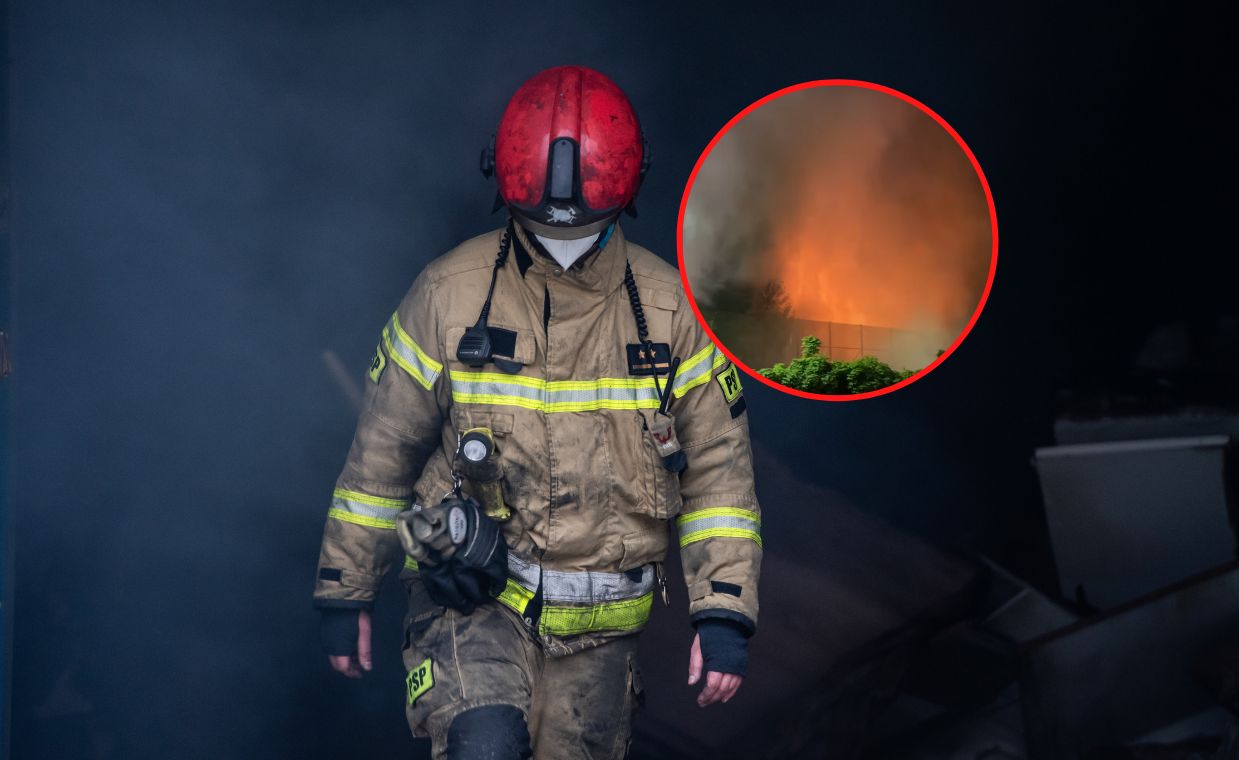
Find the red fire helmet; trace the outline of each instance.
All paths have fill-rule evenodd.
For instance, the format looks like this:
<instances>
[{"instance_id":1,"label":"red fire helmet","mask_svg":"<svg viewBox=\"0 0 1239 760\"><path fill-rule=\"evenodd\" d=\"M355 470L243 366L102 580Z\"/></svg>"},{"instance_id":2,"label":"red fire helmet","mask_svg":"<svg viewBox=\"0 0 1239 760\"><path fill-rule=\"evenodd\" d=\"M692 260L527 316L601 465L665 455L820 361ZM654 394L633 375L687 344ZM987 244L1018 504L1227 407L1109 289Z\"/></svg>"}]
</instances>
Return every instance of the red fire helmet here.
<instances>
[{"instance_id":1,"label":"red fire helmet","mask_svg":"<svg viewBox=\"0 0 1239 760\"><path fill-rule=\"evenodd\" d=\"M630 209L648 166L648 149L632 105L618 86L600 72L581 66L559 66L542 71L525 82L510 99L491 145L483 152L482 169L485 175L497 174L499 196L523 225L540 235L557 238L577 238L603 230L622 210Z\"/></svg>"}]
</instances>

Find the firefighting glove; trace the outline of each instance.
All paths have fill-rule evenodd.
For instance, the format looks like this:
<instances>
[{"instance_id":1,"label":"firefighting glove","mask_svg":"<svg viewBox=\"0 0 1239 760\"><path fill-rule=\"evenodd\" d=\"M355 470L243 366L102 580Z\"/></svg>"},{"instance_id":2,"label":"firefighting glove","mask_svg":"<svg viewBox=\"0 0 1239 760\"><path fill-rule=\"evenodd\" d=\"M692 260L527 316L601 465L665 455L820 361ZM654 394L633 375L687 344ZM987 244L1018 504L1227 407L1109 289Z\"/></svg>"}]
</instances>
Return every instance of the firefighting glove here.
<instances>
[{"instance_id":1,"label":"firefighting glove","mask_svg":"<svg viewBox=\"0 0 1239 760\"><path fill-rule=\"evenodd\" d=\"M437 603L470 614L476 606L498 595L507 583L507 550L499 524L485 515L479 505L471 498L460 499L448 499L436 507L413 514L400 530L402 541L410 555L417 559L423 583L431 599ZM448 536L450 545L443 549L442 535ZM428 560L418 559L417 551Z\"/></svg>"},{"instance_id":2,"label":"firefighting glove","mask_svg":"<svg viewBox=\"0 0 1239 760\"><path fill-rule=\"evenodd\" d=\"M493 564L485 571L467 567L456 559L437 565L420 567L420 576L428 595L435 603L458 610L464 614L471 614L477 605L488 601L498 595L506 584L506 550L501 556L503 564Z\"/></svg>"},{"instance_id":3,"label":"firefighting glove","mask_svg":"<svg viewBox=\"0 0 1239 760\"><path fill-rule=\"evenodd\" d=\"M746 634L741 625L733 621L717 618L706 618L699 621L696 626L700 639L700 647L705 671L713 671L744 676L746 672L748 659Z\"/></svg>"},{"instance_id":4,"label":"firefighting glove","mask_svg":"<svg viewBox=\"0 0 1239 760\"><path fill-rule=\"evenodd\" d=\"M466 615L471 614L478 605L493 598L488 579L473 569L467 568L454 560L440 565L425 566L420 569L420 576L429 598L437 604L454 609Z\"/></svg>"},{"instance_id":5,"label":"firefighting glove","mask_svg":"<svg viewBox=\"0 0 1239 760\"><path fill-rule=\"evenodd\" d=\"M321 612L320 641L325 654L339 656L351 656L357 653L357 645L359 634L359 609L351 608L323 608Z\"/></svg>"}]
</instances>

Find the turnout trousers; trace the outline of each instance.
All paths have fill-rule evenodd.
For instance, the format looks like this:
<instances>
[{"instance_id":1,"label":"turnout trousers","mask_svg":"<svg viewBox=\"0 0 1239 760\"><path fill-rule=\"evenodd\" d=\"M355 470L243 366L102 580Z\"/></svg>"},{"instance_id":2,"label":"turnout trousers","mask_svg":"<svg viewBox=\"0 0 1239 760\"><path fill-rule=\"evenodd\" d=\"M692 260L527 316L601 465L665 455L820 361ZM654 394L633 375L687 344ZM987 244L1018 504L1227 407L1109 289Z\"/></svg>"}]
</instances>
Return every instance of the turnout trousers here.
<instances>
[{"instance_id":1,"label":"turnout trousers","mask_svg":"<svg viewBox=\"0 0 1239 760\"><path fill-rule=\"evenodd\" d=\"M406 670L406 714L414 736L431 738L434 760L472 756L468 746L479 741L497 741L492 734L508 731L516 735L502 747L515 758L527 755L514 748L529 745L537 758L606 760L624 758L630 742L632 716L643 698L635 635L611 639L597 646L563 656L547 657L527 623L510 608L494 602L480 606L467 616L449 608L430 618L408 622L403 657Z\"/></svg>"}]
</instances>

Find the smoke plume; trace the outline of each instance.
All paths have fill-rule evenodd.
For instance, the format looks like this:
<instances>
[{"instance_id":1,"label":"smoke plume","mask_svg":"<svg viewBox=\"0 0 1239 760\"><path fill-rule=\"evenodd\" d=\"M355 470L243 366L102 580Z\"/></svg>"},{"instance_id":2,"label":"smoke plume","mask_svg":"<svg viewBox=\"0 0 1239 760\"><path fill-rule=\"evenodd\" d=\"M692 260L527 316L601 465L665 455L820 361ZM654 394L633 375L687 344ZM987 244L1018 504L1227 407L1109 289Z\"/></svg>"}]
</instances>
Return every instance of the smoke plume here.
<instances>
[{"instance_id":1,"label":"smoke plume","mask_svg":"<svg viewBox=\"0 0 1239 760\"><path fill-rule=\"evenodd\" d=\"M922 111L888 94L851 87L821 87L790 93L752 112L720 140L699 171L686 211L685 264L695 291L705 303L728 280L759 286L774 279L787 290L793 315L799 319L855 323L917 331L952 340L966 325L981 296L989 266L991 237L986 200L978 176L954 139Z\"/></svg>"}]
</instances>

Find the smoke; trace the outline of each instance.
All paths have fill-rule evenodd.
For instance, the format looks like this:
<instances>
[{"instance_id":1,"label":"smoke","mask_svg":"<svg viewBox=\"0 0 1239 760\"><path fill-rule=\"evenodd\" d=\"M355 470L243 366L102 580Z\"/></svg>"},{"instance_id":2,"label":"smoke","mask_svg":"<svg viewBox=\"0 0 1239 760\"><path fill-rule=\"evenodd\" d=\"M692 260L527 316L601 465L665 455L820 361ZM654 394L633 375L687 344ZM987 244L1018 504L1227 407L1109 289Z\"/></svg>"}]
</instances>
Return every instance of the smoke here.
<instances>
[{"instance_id":1,"label":"smoke","mask_svg":"<svg viewBox=\"0 0 1239 760\"><path fill-rule=\"evenodd\" d=\"M706 303L728 278L757 285L773 279L785 286L794 316L802 319L865 324L915 331L950 340L964 328L979 300L988 271L991 237L987 206L981 184L966 156L946 131L912 105L880 92L850 87L823 87L795 92L769 103L747 116L721 139L699 171L685 215L685 264Z\"/></svg>"},{"instance_id":2,"label":"smoke","mask_svg":"<svg viewBox=\"0 0 1239 760\"><path fill-rule=\"evenodd\" d=\"M640 219L623 221L631 238L668 257L680 192L699 145L736 101L793 71L866 65L876 79L935 54L925 31L944 24L941 14L909 8L893 21L907 29L900 51L878 50L848 32L851 6L830 10L830 25L789 36L785 17L755 6L744 20L672 4L600 15L570 4L536 12L517 5L478 9L392 0L355 4L272 0L237 2L30 0L13 4L13 247L18 259L13 386L16 576L12 738L14 758L281 757L405 756L428 747L412 742L403 720L400 589L388 586L376 609L376 671L359 683L327 672L309 599L324 514L356 420L338 369L361 383L379 330L418 271L436 254L503 221L488 214L494 189L477 171L477 158L512 91L535 70L572 61L594 66L616 79L636 104L656 160L639 198ZM966 505L993 503L971 492L1006 471L994 445L962 479L942 464L966 459L933 422L974 433L954 407L955 390L921 406L893 398L891 410L807 409L762 386L747 389L755 437L818 478L930 530L955 531ZM989 94L970 65L940 59L934 79ZM778 39L780 56L735 56L756 39ZM906 491L949 475L908 510ZM770 240L760 219L744 215L753 243ZM799 526L815 504L802 502L781 523ZM680 634L683 614L655 617Z\"/></svg>"},{"instance_id":3,"label":"smoke","mask_svg":"<svg viewBox=\"0 0 1239 760\"><path fill-rule=\"evenodd\" d=\"M653 104L661 68L627 54L595 55L618 31L569 14L550 19L518 8L488 12L487 23L451 7L391 1L350 5L273 0L256 3L128 2L115 6L62 0L24 3L15 12L13 156L19 200L12 236L19 256L18 323L13 332L18 447L13 468L18 502L13 757L280 757L408 756L412 749L400 695L401 593L389 585L376 608L376 671L360 684L330 674L319 648L310 595L325 511L356 422L353 397L382 326L421 267L460 241L501 225L503 216L489 214L495 188L477 170L477 158L513 89L536 70L567 62L589 63L617 79L636 102L652 135L664 133ZM643 192L643 223L671 232L678 193L663 171ZM566 42L553 46L523 43L546 35Z\"/></svg>"}]
</instances>

